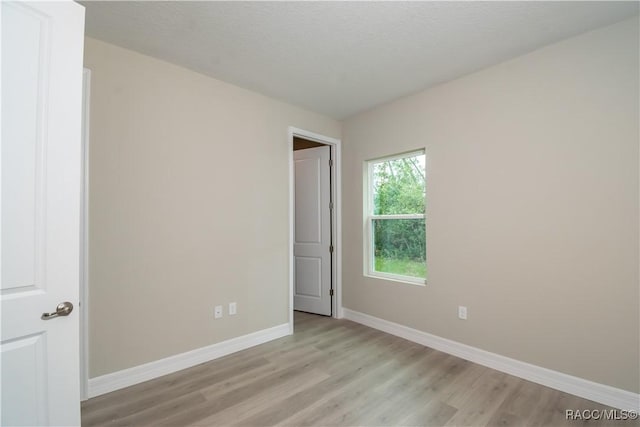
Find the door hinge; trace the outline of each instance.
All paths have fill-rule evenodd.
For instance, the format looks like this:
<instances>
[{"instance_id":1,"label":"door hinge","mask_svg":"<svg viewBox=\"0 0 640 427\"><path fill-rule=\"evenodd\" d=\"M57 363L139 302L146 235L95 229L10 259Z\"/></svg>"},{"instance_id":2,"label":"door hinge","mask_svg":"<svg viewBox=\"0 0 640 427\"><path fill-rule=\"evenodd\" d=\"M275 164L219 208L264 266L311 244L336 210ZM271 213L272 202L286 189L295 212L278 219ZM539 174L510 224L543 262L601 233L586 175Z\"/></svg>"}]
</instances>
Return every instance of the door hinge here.
<instances>
[{"instance_id":1,"label":"door hinge","mask_svg":"<svg viewBox=\"0 0 640 427\"><path fill-rule=\"evenodd\" d=\"M333 161L331 158L329 161L329 166L332 167L333 165Z\"/></svg>"},{"instance_id":2,"label":"door hinge","mask_svg":"<svg viewBox=\"0 0 640 427\"><path fill-rule=\"evenodd\" d=\"M330 245L329 249L330 253L333 253L334 249L334 246L332 245Z\"/></svg>"},{"instance_id":3,"label":"door hinge","mask_svg":"<svg viewBox=\"0 0 640 427\"><path fill-rule=\"evenodd\" d=\"M332 296L334 295L334 290L332 289L331 288L329 293L331 297Z\"/></svg>"},{"instance_id":4,"label":"door hinge","mask_svg":"<svg viewBox=\"0 0 640 427\"><path fill-rule=\"evenodd\" d=\"M329 209L332 210L333 210L334 206L333 202L332 201L329 205Z\"/></svg>"}]
</instances>

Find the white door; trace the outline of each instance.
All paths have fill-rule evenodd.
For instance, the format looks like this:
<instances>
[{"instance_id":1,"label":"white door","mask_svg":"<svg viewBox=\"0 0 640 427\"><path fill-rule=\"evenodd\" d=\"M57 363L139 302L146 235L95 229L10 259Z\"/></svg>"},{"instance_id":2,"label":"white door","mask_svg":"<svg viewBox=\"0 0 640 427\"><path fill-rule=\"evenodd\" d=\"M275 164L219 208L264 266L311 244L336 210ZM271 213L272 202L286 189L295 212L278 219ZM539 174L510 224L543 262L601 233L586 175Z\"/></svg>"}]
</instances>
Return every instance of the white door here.
<instances>
[{"instance_id":1,"label":"white door","mask_svg":"<svg viewBox=\"0 0 640 427\"><path fill-rule=\"evenodd\" d=\"M330 146L324 146L315 148L294 151L295 184L294 283L294 310L331 316L331 259L330 168Z\"/></svg>"},{"instance_id":2,"label":"white door","mask_svg":"<svg viewBox=\"0 0 640 427\"><path fill-rule=\"evenodd\" d=\"M79 291L79 241L82 61L84 37L84 8L72 1L35 3L2 1L0 5L2 46L1 199L0 211L1 219L0 295L1 311L0 361L1 367L1 409L0 420L2 425L80 425L79 368L79 319L77 307ZM43 313L53 313L62 302L70 302L75 307L69 314L43 319ZM61 307L60 314L65 314L70 308Z\"/></svg>"}]
</instances>

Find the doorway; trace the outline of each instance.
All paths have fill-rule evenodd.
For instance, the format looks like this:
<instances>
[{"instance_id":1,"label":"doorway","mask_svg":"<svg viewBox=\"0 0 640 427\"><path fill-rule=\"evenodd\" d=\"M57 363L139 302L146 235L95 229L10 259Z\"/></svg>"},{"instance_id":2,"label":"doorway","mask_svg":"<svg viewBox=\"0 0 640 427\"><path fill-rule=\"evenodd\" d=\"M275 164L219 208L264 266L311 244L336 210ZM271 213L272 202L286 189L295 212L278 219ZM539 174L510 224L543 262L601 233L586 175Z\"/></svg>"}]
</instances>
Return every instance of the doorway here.
<instances>
[{"instance_id":1,"label":"doorway","mask_svg":"<svg viewBox=\"0 0 640 427\"><path fill-rule=\"evenodd\" d=\"M289 270L290 306L290 328L293 333L293 311L298 310L327 315L337 318L342 317L341 308L341 270L340 171L340 140L291 127L289 131L290 199L290 266ZM308 227L307 232L296 238L296 227ZM296 212L296 203L300 207L301 197L307 205L301 212ZM326 176L326 191L322 194L322 175ZM316 189L309 188L301 189L300 185L310 185ZM327 231L327 235L321 237L322 231ZM323 220L321 213L327 214Z\"/></svg>"},{"instance_id":2,"label":"doorway","mask_svg":"<svg viewBox=\"0 0 640 427\"><path fill-rule=\"evenodd\" d=\"M329 316L333 313L331 297L333 293L332 272L332 225L331 214L332 206L331 175L332 163L330 146L294 137L294 259L294 310Z\"/></svg>"}]
</instances>

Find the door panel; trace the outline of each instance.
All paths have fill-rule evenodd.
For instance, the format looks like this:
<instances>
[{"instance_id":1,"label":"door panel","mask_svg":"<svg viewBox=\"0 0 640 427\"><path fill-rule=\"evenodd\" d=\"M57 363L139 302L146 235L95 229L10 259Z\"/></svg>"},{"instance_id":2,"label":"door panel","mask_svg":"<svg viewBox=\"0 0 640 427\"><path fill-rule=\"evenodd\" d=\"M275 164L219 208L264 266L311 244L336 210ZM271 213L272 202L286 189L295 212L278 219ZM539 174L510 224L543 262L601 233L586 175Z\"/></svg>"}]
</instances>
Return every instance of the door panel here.
<instances>
[{"instance_id":1,"label":"door panel","mask_svg":"<svg viewBox=\"0 0 640 427\"><path fill-rule=\"evenodd\" d=\"M296 158L295 165L295 176L296 188L295 197L296 203L295 224L296 236L296 243L303 244L322 244L322 222L321 213L322 181L321 166L327 167L329 165L321 165L321 157L313 157L311 158ZM312 155L315 153L305 153L305 155Z\"/></svg>"},{"instance_id":2,"label":"door panel","mask_svg":"<svg viewBox=\"0 0 640 427\"><path fill-rule=\"evenodd\" d=\"M47 424L47 400L46 391L42 384L46 384L47 378L47 367L45 351L46 346L43 333L5 342L3 341L1 353L2 361L2 383L13 384L10 389L3 390L2 397L2 407L3 425L27 425L38 426Z\"/></svg>"},{"instance_id":3,"label":"door panel","mask_svg":"<svg viewBox=\"0 0 640 427\"><path fill-rule=\"evenodd\" d=\"M2 84L3 98L20 100L6 109L3 101L2 122L2 137L4 141L20 141L20 144L4 144L2 154L2 221L3 261L1 290L7 290L36 285L36 271L41 269L42 265L36 253L38 239L42 234L39 221L41 214L36 195L41 193L43 187L41 162L43 158L43 138L47 137L38 131L38 122L41 115L39 108L45 108L47 103L45 75L48 71L46 38L41 37L50 27L46 16L26 8L11 4L3 5L2 14L3 41L2 46ZM6 37L22 37L21 43L8 43Z\"/></svg>"},{"instance_id":4,"label":"door panel","mask_svg":"<svg viewBox=\"0 0 640 427\"><path fill-rule=\"evenodd\" d=\"M296 257L295 260L295 265L296 295L307 297L322 298L322 263L320 258Z\"/></svg>"},{"instance_id":5,"label":"door panel","mask_svg":"<svg viewBox=\"0 0 640 427\"><path fill-rule=\"evenodd\" d=\"M294 260L295 277L294 292L294 309L318 314L331 315L331 255L330 251L331 237L330 206L330 146L324 146L315 148L294 151L295 183L295 215Z\"/></svg>"},{"instance_id":6,"label":"door panel","mask_svg":"<svg viewBox=\"0 0 640 427\"><path fill-rule=\"evenodd\" d=\"M79 356L78 311L74 310L67 316L42 321L41 314L55 311L59 302L70 301L77 307L79 287L79 224L81 105L84 8L75 2L4 2L0 4L2 16L2 125L1 156L1 242L0 271L1 333L0 337L2 402L0 420L2 425L79 425Z\"/></svg>"}]
</instances>

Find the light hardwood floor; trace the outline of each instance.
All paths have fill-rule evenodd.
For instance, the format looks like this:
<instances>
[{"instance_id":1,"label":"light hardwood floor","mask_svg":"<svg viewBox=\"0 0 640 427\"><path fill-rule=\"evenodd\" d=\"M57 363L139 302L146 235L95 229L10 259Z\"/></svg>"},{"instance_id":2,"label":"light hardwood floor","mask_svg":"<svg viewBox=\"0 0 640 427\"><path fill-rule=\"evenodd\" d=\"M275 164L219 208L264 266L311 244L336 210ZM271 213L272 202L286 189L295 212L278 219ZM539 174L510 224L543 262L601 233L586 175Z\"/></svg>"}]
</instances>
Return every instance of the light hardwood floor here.
<instances>
[{"instance_id":1,"label":"light hardwood floor","mask_svg":"<svg viewBox=\"0 0 640 427\"><path fill-rule=\"evenodd\" d=\"M570 421L565 419L565 410L605 410L611 408L514 377L349 321L295 312L295 334L157 379L88 400L82 404L82 426L223 426L356 426L417 425L440 426L553 426L606 425L639 426L638 421Z\"/></svg>"}]
</instances>

